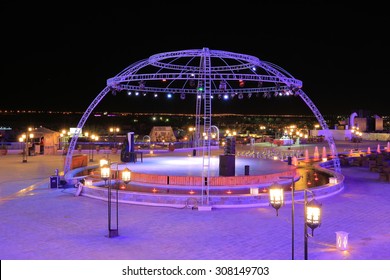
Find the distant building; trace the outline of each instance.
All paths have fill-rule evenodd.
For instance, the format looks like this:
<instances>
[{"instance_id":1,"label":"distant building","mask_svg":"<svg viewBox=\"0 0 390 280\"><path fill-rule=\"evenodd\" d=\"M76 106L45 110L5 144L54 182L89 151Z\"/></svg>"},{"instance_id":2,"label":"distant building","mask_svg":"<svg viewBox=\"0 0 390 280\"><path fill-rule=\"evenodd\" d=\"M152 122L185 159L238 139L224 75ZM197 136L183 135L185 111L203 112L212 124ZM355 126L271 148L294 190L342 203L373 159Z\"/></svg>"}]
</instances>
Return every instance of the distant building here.
<instances>
[{"instance_id":1,"label":"distant building","mask_svg":"<svg viewBox=\"0 0 390 280\"><path fill-rule=\"evenodd\" d=\"M150 141L153 142L175 142L176 140L173 130L171 126L154 126L151 131L149 135L150 137Z\"/></svg>"},{"instance_id":2,"label":"distant building","mask_svg":"<svg viewBox=\"0 0 390 280\"><path fill-rule=\"evenodd\" d=\"M360 116L355 112L351 114L349 119L350 129L353 127L358 127L360 131L365 132L379 132L383 131L383 118L380 117L376 115L372 116L368 116L360 115Z\"/></svg>"},{"instance_id":3,"label":"distant building","mask_svg":"<svg viewBox=\"0 0 390 280\"><path fill-rule=\"evenodd\" d=\"M359 128L359 131L363 133L361 137L365 140L379 140L386 141L390 140L390 135L387 133L383 133L383 118L376 115L372 116L360 116L355 112L350 115L348 119L342 121L341 120L337 126L336 124L334 129L329 129L329 133L330 133L334 140L352 140L353 136L352 127ZM315 136L326 136L325 130L311 130L310 135Z\"/></svg>"}]
</instances>

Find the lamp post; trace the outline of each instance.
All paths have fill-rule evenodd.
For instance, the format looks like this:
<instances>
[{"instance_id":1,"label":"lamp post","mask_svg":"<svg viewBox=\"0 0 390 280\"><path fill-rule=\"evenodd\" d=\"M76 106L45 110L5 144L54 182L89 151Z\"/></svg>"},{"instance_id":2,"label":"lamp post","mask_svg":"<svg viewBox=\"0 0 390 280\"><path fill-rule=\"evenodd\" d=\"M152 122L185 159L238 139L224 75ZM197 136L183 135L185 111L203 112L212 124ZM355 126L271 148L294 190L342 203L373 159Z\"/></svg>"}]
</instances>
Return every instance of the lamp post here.
<instances>
[{"instance_id":1,"label":"lamp post","mask_svg":"<svg viewBox=\"0 0 390 280\"><path fill-rule=\"evenodd\" d=\"M92 162L94 162L94 156L93 147L92 140L93 142L96 138L97 141L98 138L99 137L93 134L90 137L89 146L90 144L90 157L89 161Z\"/></svg>"},{"instance_id":2,"label":"lamp post","mask_svg":"<svg viewBox=\"0 0 390 280\"><path fill-rule=\"evenodd\" d=\"M307 202L307 192L309 192L314 196L312 192L307 189L304 189L304 254L304 259L307 260L308 258L308 237L312 237L315 228L319 227L321 223L321 204L317 202L314 198L311 201ZM284 204L283 191L283 187L279 184L275 183L270 186L269 193L270 205L276 209L278 217L278 211ZM292 183L291 198L292 210L291 215L292 213L292 260L296 259L295 258L294 246L295 240L294 234L295 218L294 220L295 212L295 203L294 199L295 193L295 182L293 176L283 176L278 179L291 179ZM307 227L310 227L312 230L311 236L307 231Z\"/></svg>"},{"instance_id":3,"label":"lamp post","mask_svg":"<svg viewBox=\"0 0 390 280\"><path fill-rule=\"evenodd\" d=\"M313 199L308 202L307 201L307 193L310 192L313 196L314 198L314 193L305 188L304 193L304 220L305 218L304 225L304 259L308 261L308 237L313 237L314 235L314 229L320 226L321 224L321 209L322 205L313 198ZM311 227L312 231L310 235L307 231L307 227Z\"/></svg>"},{"instance_id":4,"label":"lamp post","mask_svg":"<svg viewBox=\"0 0 390 280\"><path fill-rule=\"evenodd\" d=\"M26 135L24 134L19 138L19 142L22 143L23 143L22 152L22 162L25 163L27 162L27 152L26 154L27 149L26 146L27 146L27 142L25 141Z\"/></svg>"},{"instance_id":5,"label":"lamp post","mask_svg":"<svg viewBox=\"0 0 390 280\"><path fill-rule=\"evenodd\" d=\"M196 128L194 127L189 127L188 129L190 133L191 144L191 148L195 146L194 142L195 138L194 140L195 137L194 137L196 130Z\"/></svg>"},{"instance_id":6,"label":"lamp post","mask_svg":"<svg viewBox=\"0 0 390 280\"><path fill-rule=\"evenodd\" d=\"M120 131L119 127L112 127L109 129L110 133L114 134L113 135L113 147L116 148L116 136L119 131Z\"/></svg>"},{"instance_id":7,"label":"lamp post","mask_svg":"<svg viewBox=\"0 0 390 280\"><path fill-rule=\"evenodd\" d=\"M118 191L117 189L116 200L116 228L112 227L112 196L111 175L111 168L110 164L104 164L101 168L101 177L105 182L105 186L109 185L108 186L108 200L107 198L108 204L108 236L109 238L118 236Z\"/></svg>"},{"instance_id":8,"label":"lamp post","mask_svg":"<svg viewBox=\"0 0 390 280\"><path fill-rule=\"evenodd\" d=\"M67 143L69 132L66 131L68 130L63 129L60 134L61 141L62 146L63 154L66 154L67 144Z\"/></svg>"},{"instance_id":9,"label":"lamp post","mask_svg":"<svg viewBox=\"0 0 390 280\"><path fill-rule=\"evenodd\" d=\"M27 139L28 143L30 143L28 139L31 139L32 142L33 137L34 139L34 134L32 133L30 133L26 139ZM31 143L31 147L33 147L32 143Z\"/></svg>"},{"instance_id":10,"label":"lamp post","mask_svg":"<svg viewBox=\"0 0 390 280\"><path fill-rule=\"evenodd\" d=\"M27 162L28 151L29 147L29 138L32 139L33 139L34 135L35 134L31 133L32 129L30 126L27 133L22 135L19 139L20 142L24 142L25 143L24 147L24 151L22 152L23 156L22 162L25 163Z\"/></svg>"},{"instance_id":11,"label":"lamp post","mask_svg":"<svg viewBox=\"0 0 390 280\"><path fill-rule=\"evenodd\" d=\"M280 185L275 183L270 188L270 204L275 208L277 212L277 217L278 215L278 211L280 207L284 205L284 193L283 186ZM279 177L279 179L291 179L292 183L291 196L291 200L292 210L291 214L292 234L292 253L291 251L292 256L292 260L294 260L295 256L295 251L294 253L295 245L295 239L294 235L295 231L294 226L295 228L295 203L294 199L295 193L295 184L294 177L292 176L285 176L287 177L282 176L284 177Z\"/></svg>"}]
</instances>

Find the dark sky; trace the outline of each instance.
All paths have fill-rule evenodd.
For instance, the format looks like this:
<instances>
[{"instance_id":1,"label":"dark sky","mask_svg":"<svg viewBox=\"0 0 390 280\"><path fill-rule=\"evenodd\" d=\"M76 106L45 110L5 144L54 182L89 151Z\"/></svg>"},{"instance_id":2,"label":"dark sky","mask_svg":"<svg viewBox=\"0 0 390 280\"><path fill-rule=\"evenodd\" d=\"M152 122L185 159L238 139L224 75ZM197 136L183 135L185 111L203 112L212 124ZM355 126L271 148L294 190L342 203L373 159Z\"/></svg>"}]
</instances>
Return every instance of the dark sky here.
<instances>
[{"instance_id":1,"label":"dark sky","mask_svg":"<svg viewBox=\"0 0 390 280\"><path fill-rule=\"evenodd\" d=\"M287 1L288 5L282 5L281 1L242 1L229 5L224 0L222 5L208 6L211 2L161 1L155 3L144 1L140 5L128 0L128 6L117 5L113 2L88 6L54 4L42 6L3 0L0 13L2 57L1 65L2 95L0 110L9 109L84 111L104 88L107 79L116 75L128 66L153 54L179 50L208 48L252 55L280 66L296 78L303 81L303 89L322 114L349 114L357 110L369 111L375 114L388 115L387 89L388 46L384 44L388 39L387 17L385 6L367 2L351 6L345 3L328 1ZM255 101L227 105L215 104L213 112L270 114L268 113L310 114L309 109L301 99L289 100L266 100L261 98ZM109 107L113 111L168 111L174 113L195 113L195 105L187 101L178 106L178 102L164 103L142 102L119 96L107 96L96 109Z\"/></svg>"}]
</instances>

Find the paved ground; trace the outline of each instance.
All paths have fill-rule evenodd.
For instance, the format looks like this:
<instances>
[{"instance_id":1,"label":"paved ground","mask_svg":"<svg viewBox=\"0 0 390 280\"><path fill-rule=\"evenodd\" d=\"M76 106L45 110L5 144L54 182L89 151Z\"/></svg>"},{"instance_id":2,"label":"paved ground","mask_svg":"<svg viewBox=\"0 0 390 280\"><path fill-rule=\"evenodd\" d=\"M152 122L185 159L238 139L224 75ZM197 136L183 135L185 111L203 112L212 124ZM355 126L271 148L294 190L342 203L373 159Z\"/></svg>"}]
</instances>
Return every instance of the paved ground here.
<instances>
[{"instance_id":1,"label":"paved ground","mask_svg":"<svg viewBox=\"0 0 390 280\"><path fill-rule=\"evenodd\" d=\"M56 168L63 169L63 155L29 157L27 163L22 163L21 155L11 154L0 157L0 259L5 260L256 260L291 260L292 240L291 205L287 205L280 209L278 217L272 207L232 209L219 209L208 211L140 206L121 204L119 208L119 237L107 238L107 202L74 195L75 189L49 189L49 178ZM308 239L309 259L320 260L390 260L390 183L378 181L379 175L363 167L346 167L341 170L346 177L344 191L334 196L321 200L323 207L323 223L314 233L314 237ZM303 204L295 203L295 259L303 259ZM349 233L349 251L340 251L336 249L336 231L344 231ZM346 149L341 145L337 145L339 150ZM377 144L373 143L371 149L375 149Z\"/></svg>"}]
</instances>

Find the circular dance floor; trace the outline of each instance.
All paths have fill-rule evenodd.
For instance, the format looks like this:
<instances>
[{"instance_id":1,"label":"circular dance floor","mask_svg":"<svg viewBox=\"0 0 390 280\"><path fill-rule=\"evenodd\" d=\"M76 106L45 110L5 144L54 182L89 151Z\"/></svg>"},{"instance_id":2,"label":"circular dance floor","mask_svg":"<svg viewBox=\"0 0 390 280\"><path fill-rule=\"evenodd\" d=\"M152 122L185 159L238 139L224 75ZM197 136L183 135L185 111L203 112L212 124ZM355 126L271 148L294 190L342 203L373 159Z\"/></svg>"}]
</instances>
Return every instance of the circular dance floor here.
<instances>
[{"instance_id":1,"label":"circular dance floor","mask_svg":"<svg viewBox=\"0 0 390 280\"><path fill-rule=\"evenodd\" d=\"M135 172L147 174L179 176L202 176L204 164L203 157L199 156L154 156L150 157L145 157L142 162L139 161L135 163L122 163L117 167L120 170L126 167ZM278 173L295 170L296 166L289 165L285 162L278 160L247 158L243 158L235 157L235 176L245 176L245 166L249 166L249 175L262 175ZM209 171L211 177L219 176L219 157L217 156L210 157ZM209 162L205 162L206 166Z\"/></svg>"},{"instance_id":2,"label":"circular dance floor","mask_svg":"<svg viewBox=\"0 0 390 280\"><path fill-rule=\"evenodd\" d=\"M281 179L281 177L293 178L306 184L310 179L301 175L306 168L297 167L285 161L242 157L234 157L234 175L221 175L220 155L211 155L210 160L201 156L183 155L175 155L149 155L135 162L123 162L110 164L112 171L117 171L116 185L120 202L157 206L164 206L185 207L189 205L203 205L206 196L211 207L244 207L269 205L267 190L270 185L276 182L280 182L290 188L291 179ZM105 182L96 178L92 185L84 188L82 195L103 199L107 199L107 191ZM121 171L127 167L131 172L131 180L127 185L120 181Z\"/></svg>"}]
</instances>

